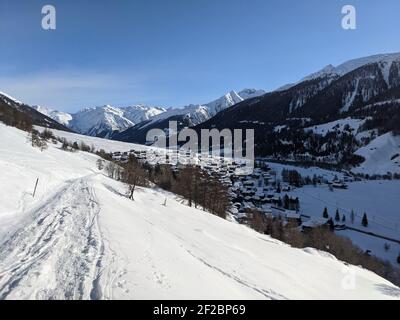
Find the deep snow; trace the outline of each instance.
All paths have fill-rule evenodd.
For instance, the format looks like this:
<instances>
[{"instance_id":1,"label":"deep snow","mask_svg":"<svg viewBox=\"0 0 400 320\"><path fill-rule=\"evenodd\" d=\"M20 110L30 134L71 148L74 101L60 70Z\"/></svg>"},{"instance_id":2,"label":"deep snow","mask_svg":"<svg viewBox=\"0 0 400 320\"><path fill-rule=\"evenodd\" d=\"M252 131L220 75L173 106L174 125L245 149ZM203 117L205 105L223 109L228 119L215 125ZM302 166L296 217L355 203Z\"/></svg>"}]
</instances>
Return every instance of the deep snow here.
<instances>
[{"instance_id":1,"label":"deep snow","mask_svg":"<svg viewBox=\"0 0 400 320\"><path fill-rule=\"evenodd\" d=\"M365 161L358 167L352 170L354 172L368 174L387 174L388 172L393 173L400 173L400 136L395 136L390 132L379 136L373 140L367 145L357 150L355 154L359 155L365 158Z\"/></svg>"},{"instance_id":2,"label":"deep snow","mask_svg":"<svg viewBox=\"0 0 400 320\"><path fill-rule=\"evenodd\" d=\"M342 263L328 254L311 249L294 249L269 237L255 232L244 226L229 222L197 209L188 207L173 195L159 190L138 188L132 202L124 196L125 188L121 183L111 180L96 169L96 156L82 152L71 153L59 150L58 146L52 145L43 153L27 144L26 133L0 124L0 171L6 174L0 176L0 225L2 231L0 237L0 297L4 299L160 299L297 299L400 299L400 289L369 271ZM32 198L32 189L37 176L40 180L36 198Z\"/></svg>"},{"instance_id":3,"label":"deep snow","mask_svg":"<svg viewBox=\"0 0 400 320\"><path fill-rule=\"evenodd\" d=\"M287 193L294 197L299 197L300 201L300 213L317 218L321 218L325 207L327 207L329 215L334 219L337 208L341 216L346 215L346 225L369 232L373 232L380 235L400 240L400 214L396 207L398 200L398 190L400 190L400 181L376 181L365 181L349 183L348 190L335 189L331 192L327 185L314 187L308 186ZM371 250L372 254L384 260L390 261L393 265L397 265L397 258L400 252L400 244L393 242L369 236L354 231L346 230L338 233L349 237L356 245L365 250ZM366 213L369 221L369 228L364 228L361 224L361 220L364 213ZM390 251L384 251L384 243L390 244ZM351 211L354 211L355 217L354 223L351 223Z\"/></svg>"}]
</instances>

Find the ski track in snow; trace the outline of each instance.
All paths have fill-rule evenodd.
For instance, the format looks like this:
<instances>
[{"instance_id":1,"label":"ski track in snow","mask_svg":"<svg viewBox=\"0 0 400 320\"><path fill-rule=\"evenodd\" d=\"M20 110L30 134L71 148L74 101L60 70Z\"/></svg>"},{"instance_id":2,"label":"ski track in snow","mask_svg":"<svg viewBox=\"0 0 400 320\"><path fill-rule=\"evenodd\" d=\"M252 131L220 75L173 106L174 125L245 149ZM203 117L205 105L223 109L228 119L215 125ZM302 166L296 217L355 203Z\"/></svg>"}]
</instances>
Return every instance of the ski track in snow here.
<instances>
[{"instance_id":1,"label":"ski track in snow","mask_svg":"<svg viewBox=\"0 0 400 320\"><path fill-rule=\"evenodd\" d=\"M100 209L93 189L89 185L86 177L70 181L40 207L32 212L33 222L17 231L2 244L2 251L0 255L0 299L14 298L43 299L99 299L103 296L99 284L99 278L102 273L104 252L105 248L99 227L98 220ZM109 290L110 284L104 289Z\"/></svg>"},{"instance_id":2,"label":"ski track in snow","mask_svg":"<svg viewBox=\"0 0 400 320\"><path fill-rule=\"evenodd\" d=\"M43 153L26 143L26 134L0 124L0 136L5 137L0 144L0 167L3 173L0 177L0 299L88 300L107 299L245 299L388 299L399 299L399 288L369 271L347 265L315 250L299 250L257 233L246 227L234 224L197 209L188 207L180 197L161 190L138 188L133 202L125 196L126 186L105 176L95 169L98 158L83 152L67 153L52 145ZM356 273L357 285L353 291L342 287L343 270ZM40 180L37 196L32 199L31 186L38 176ZM169 205L162 204L166 197Z\"/></svg>"},{"instance_id":3,"label":"ski track in snow","mask_svg":"<svg viewBox=\"0 0 400 320\"><path fill-rule=\"evenodd\" d=\"M275 300L288 300L285 296L281 295L280 294L268 289L264 289L260 288L255 285L251 284L239 277L233 274L231 274L215 266L210 264L206 261L200 257L197 256L189 250L186 249L187 253L189 254L203 264L213 270L216 271L221 274L225 277L234 281L241 285L250 289L261 295L264 299Z\"/></svg>"}]
</instances>

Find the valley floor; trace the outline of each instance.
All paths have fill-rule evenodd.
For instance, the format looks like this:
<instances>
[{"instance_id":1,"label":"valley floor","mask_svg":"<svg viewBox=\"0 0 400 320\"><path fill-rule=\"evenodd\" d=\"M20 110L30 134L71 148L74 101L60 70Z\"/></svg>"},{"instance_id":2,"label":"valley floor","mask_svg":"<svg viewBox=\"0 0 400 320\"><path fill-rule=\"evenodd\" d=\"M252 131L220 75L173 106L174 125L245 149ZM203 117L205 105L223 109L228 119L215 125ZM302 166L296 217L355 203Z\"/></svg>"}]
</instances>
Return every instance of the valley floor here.
<instances>
[{"instance_id":1,"label":"valley floor","mask_svg":"<svg viewBox=\"0 0 400 320\"><path fill-rule=\"evenodd\" d=\"M398 195L400 188L400 181L396 180L392 181L364 181L349 183L347 190L335 189L332 192L327 185L314 187L308 186L295 190L289 193L290 195L301 199L300 213L316 218L322 217L323 209L327 207L329 215L334 218L336 210L338 209L341 217L346 216L345 225L366 232L370 232L400 241L400 212L397 206L399 200ZM351 230L344 230L337 233L348 237L358 246L364 250L370 250L372 254L384 260L390 261L394 266L398 265L397 258L400 252L400 243L386 240L374 237ZM361 223L362 217L365 212L367 215L369 224L367 228L363 227ZM350 220L352 210L356 216L353 224ZM389 244L389 250L384 249L385 243Z\"/></svg>"}]
</instances>

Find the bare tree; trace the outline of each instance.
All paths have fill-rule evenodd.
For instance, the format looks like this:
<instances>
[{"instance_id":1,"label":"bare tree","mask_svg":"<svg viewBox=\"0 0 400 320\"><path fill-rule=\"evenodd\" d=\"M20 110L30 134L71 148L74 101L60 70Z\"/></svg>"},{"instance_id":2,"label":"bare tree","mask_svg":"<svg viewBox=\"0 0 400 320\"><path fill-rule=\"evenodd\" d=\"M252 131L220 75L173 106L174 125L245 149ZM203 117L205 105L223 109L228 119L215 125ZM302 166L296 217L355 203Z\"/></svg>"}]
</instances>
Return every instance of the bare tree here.
<instances>
[{"instance_id":1,"label":"bare tree","mask_svg":"<svg viewBox=\"0 0 400 320\"><path fill-rule=\"evenodd\" d=\"M116 179L117 176L118 166L117 164L111 161L106 165L105 169L108 176L113 179Z\"/></svg>"},{"instance_id":2,"label":"bare tree","mask_svg":"<svg viewBox=\"0 0 400 320\"><path fill-rule=\"evenodd\" d=\"M147 175L145 171L137 160L137 159L132 156L130 156L127 163L124 166L122 175L122 179L128 186L128 195L129 199L133 200L133 195L137 185L146 186L148 185Z\"/></svg>"},{"instance_id":3,"label":"bare tree","mask_svg":"<svg viewBox=\"0 0 400 320\"><path fill-rule=\"evenodd\" d=\"M104 160L100 159L99 158L96 162L98 170L103 170L104 168Z\"/></svg>"}]
</instances>

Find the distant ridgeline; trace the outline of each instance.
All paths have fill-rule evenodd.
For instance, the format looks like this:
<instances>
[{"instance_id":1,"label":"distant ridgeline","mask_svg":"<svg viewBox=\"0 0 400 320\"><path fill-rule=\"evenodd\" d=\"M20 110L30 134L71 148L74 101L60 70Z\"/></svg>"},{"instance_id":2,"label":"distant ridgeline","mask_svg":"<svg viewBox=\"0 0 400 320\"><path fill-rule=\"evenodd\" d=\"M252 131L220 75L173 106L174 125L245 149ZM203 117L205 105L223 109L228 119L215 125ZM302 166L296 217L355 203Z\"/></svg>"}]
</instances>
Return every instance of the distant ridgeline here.
<instances>
[{"instance_id":1,"label":"distant ridgeline","mask_svg":"<svg viewBox=\"0 0 400 320\"><path fill-rule=\"evenodd\" d=\"M6 124L6 125L13 126L26 131L31 131L33 125L72 132L72 131L54 120L35 110L29 106L18 101L4 94L0 94L0 121Z\"/></svg>"},{"instance_id":2,"label":"distant ridgeline","mask_svg":"<svg viewBox=\"0 0 400 320\"><path fill-rule=\"evenodd\" d=\"M351 61L338 67L325 68L323 72L319 72L304 79L298 83L286 86L283 90L279 90L241 102L219 113L214 117L195 127L196 131L205 128L230 129L251 128L255 129L255 151L257 156L271 156L289 158L300 160L328 162L339 164L354 164L363 160L353 155L355 151L379 135L391 131L395 134L400 134L400 54L375 56ZM314 132L313 127L331 123L337 121L337 127L332 127L324 132ZM357 126L347 125L348 119L359 119Z\"/></svg>"}]
</instances>

